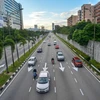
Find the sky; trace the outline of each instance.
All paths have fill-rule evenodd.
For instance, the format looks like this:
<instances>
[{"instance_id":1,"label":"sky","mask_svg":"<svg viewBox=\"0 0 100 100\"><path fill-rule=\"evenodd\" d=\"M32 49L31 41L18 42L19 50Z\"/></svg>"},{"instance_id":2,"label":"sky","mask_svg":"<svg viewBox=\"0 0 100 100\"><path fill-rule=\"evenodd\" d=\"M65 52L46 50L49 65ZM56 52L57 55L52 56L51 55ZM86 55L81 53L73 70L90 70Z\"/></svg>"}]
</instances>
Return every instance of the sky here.
<instances>
[{"instance_id":1,"label":"sky","mask_svg":"<svg viewBox=\"0 0 100 100\"><path fill-rule=\"evenodd\" d=\"M63 26L63 25L67 26L67 18L71 16L72 15L77 15L77 11L80 10L82 5L85 4L90 4L94 5L98 3L100 0L14 0L16 1L22 5L23 11L23 18L24 28L34 28L34 25L38 25L39 29L42 25L43 26L47 29L51 29L52 23L55 23L53 24L58 25Z\"/></svg>"}]
</instances>

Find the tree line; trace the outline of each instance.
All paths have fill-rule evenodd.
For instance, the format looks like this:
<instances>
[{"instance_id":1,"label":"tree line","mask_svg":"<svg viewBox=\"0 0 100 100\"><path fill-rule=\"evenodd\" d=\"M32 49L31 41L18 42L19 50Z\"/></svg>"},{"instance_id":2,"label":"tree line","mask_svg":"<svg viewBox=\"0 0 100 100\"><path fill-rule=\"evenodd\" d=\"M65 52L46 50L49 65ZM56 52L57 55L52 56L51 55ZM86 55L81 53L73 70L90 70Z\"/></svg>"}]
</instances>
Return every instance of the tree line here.
<instances>
[{"instance_id":1,"label":"tree line","mask_svg":"<svg viewBox=\"0 0 100 100\"><path fill-rule=\"evenodd\" d=\"M23 47L23 51L25 56L25 47L24 47L26 43L28 43L28 47L30 51L30 45L29 44L31 40L32 45L35 44L36 38L37 37L38 39L40 35L43 35L47 33L48 32L40 31L36 31L36 32L24 29L22 30L12 29L11 27L7 28L8 27L2 27L4 28L0 28L0 60L2 58L3 52L3 50L6 57L6 47L9 46L11 47L11 52L13 65L14 67L14 58L13 54L16 47L17 51L16 49L17 53L17 57L19 61L19 54L17 44L20 44L20 47L22 44ZM7 60L7 56L5 59Z\"/></svg>"},{"instance_id":2,"label":"tree line","mask_svg":"<svg viewBox=\"0 0 100 100\"><path fill-rule=\"evenodd\" d=\"M69 41L71 39L75 41L80 44L80 45L85 46L88 44L89 40L100 41L100 24L91 23L90 21L86 22L87 21L82 21L76 24L77 25L69 26L65 26L61 27L58 25L55 26L55 31L53 32L58 33L69 35L68 36Z\"/></svg>"}]
</instances>

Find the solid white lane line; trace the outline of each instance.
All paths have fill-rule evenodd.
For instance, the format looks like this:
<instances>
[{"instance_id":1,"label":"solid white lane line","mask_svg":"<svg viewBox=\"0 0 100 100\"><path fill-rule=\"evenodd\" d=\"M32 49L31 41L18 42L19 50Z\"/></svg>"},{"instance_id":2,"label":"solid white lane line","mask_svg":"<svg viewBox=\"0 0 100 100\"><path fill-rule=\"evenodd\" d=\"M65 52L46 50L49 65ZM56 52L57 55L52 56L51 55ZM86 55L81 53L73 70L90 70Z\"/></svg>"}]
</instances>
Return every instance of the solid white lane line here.
<instances>
[{"instance_id":1,"label":"solid white lane line","mask_svg":"<svg viewBox=\"0 0 100 100\"><path fill-rule=\"evenodd\" d=\"M71 73L72 74L73 74L72 70Z\"/></svg>"},{"instance_id":2,"label":"solid white lane line","mask_svg":"<svg viewBox=\"0 0 100 100\"><path fill-rule=\"evenodd\" d=\"M89 71L87 67L83 66L87 69L87 72L88 70L90 74L100 83L100 81L95 77L97 76L95 76Z\"/></svg>"},{"instance_id":3,"label":"solid white lane line","mask_svg":"<svg viewBox=\"0 0 100 100\"><path fill-rule=\"evenodd\" d=\"M0 98L4 93L9 87L15 79L23 69L26 63L24 65L16 75L8 85L0 95Z\"/></svg>"},{"instance_id":4,"label":"solid white lane line","mask_svg":"<svg viewBox=\"0 0 100 100\"><path fill-rule=\"evenodd\" d=\"M54 76L54 80L55 82L55 78Z\"/></svg>"},{"instance_id":5,"label":"solid white lane line","mask_svg":"<svg viewBox=\"0 0 100 100\"><path fill-rule=\"evenodd\" d=\"M54 64L53 65L54 67Z\"/></svg>"},{"instance_id":6,"label":"solid white lane line","mask_svg":"<svg viewBox=\"0 0 100 100\"><path fill-rule=\"evenodd\" d=\"M33 80L34 82L34 77Z\"/></svg>"},{"instance_id":7,"label":"solid white lane line","mask_svg":"<svg viewBox=\"0 0 100 100\"><path fill-rule=\"evenodd\" d=\"M70 66L67 67L70 69Z\"/></svg>"},{"instance_id":8,"label":"solid white lane line","mask_svg":"<svg viewBox=\"0 0 100 100\"><path fill-rule=\"evenodd\" d=\"M31 86L29 89L29 93L31 90Z\"/></svg>"},{"instance_id":9,"label":"solid white lane line","mask_svg":"<svg viewBox=\"0 0 100 100\"><path fill-rule=\"evenodd\" d=\"M77 81L75 77L74 79L77 84Z\"/></svg>"},{"instance_id":10,"label":"solid white lane line","mask_svg":"<svg viewBox=\"0 0 100 100\"><path fill-rule=\"evenodd\" d=\"M39 65L38 66L39 68Z\"/></svg>"},{"instance_id":11,"label":"solid white lane line","mask_svg":"<svg viewBox=\"0 0 100 100\"><path fill-rule=\"evenodd\" d=\"M53 71L54 72L55 72L54 68Z\"/></svg>"},{"instance_id":12,"label":"solid white lane line","mask_svg":"<svg viewBox=\"0 0 100 100\"><path fill-rule=\"evenodd\" d=\"M54 87L54 91L56 94L56 87Z\"/></svg>"},{"instance_id":13,"label":"solid white lane line","mask_svg":"<svg viewBox=\"0 0 100 100\"><path fill-rule=\"evenodd\" d=\"M80 89L81 94L84 95L83 91Z\"/></svg>"}]
</instances>

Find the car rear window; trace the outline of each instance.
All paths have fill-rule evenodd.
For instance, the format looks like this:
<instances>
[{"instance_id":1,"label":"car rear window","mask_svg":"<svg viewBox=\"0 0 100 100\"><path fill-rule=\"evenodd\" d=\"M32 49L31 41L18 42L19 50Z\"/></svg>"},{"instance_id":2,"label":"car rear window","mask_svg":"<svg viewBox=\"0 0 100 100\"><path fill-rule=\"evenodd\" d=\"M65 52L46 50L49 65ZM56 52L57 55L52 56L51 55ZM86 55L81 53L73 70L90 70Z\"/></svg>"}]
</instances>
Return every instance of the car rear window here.
<instances>
[{"instance_id":1,"label":"car rear window","mask_svg":"<svg viewBox=\"0 0 100 100\"><path fill-rule=\"evenodd\" d=\"M81 60L79 59L74 60L77 62L81 62Z\"/></svg>"}]
</instances>

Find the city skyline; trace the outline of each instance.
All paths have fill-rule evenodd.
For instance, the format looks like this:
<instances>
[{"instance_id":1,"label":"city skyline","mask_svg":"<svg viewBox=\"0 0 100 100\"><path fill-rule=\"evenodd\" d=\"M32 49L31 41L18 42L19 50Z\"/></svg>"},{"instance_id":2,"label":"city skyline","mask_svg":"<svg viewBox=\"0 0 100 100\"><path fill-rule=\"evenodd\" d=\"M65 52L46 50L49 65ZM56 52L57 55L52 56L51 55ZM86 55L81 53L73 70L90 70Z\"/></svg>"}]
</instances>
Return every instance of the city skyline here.
<instances>
[{"instance_id":1,"label":"city skyline","mask_svg":"<svg viewBox=\"0 0 100 100\"><path fill-rule=\"evenodd\" d=\"M87 0L81 1L77 0L76 2L71 1L73 0L68 1L64 0L32 0L28 1L22 0L15 0L19 3L21 3L23 8L24 8L23 11L24 28L30 28L34 27L35 24L39 26L43 26L42 25L47 29L52 29L52 23L55 23L55 25L62 25L60 26L65 25L66 27L67 23L67 18L71 16L72 15L77 15L78 12L76 11L80 10L82 5L85 4L90 4L94 5L100 1L98 0Z\"/></svg>"}]
</instances>

